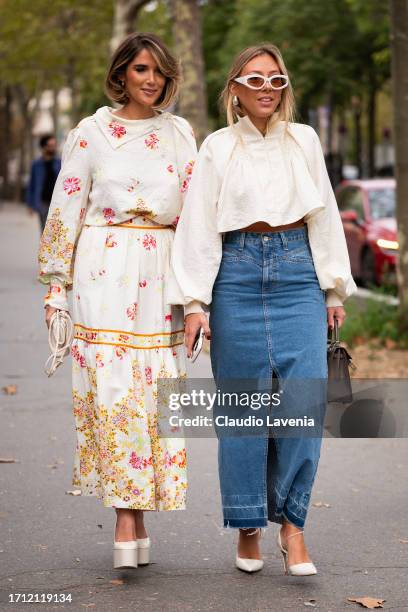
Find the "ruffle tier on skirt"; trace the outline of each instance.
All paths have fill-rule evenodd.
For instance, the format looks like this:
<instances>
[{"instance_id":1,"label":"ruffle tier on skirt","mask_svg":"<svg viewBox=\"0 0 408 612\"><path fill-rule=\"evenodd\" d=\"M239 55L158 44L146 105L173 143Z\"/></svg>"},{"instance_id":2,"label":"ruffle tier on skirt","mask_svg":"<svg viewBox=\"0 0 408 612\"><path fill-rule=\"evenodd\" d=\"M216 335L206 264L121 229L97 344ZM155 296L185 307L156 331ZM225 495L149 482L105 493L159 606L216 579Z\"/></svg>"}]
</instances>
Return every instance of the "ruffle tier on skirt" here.
<instances>
[{"instance_id":1,"label":"ruffle tier on skirt","mask_svg":"<svg viewBox=\"0 0 408 612\"><path fill-rule=\"evenodd\" d=\"M159 438L157 431L157 379L186 377L183 343L183 308L167 305L164 300L165 285L168 275L174 231L170 228L157 225L147 218L135 218L126 224L105 226L84 226L78 242L75 262L73 292L73 318L75 329L72 347L73 367L73 399L77 438L73 483L81 488L83 494L101 497L105 506L149 510L173 510L186 508L186 452L183 438Z\"/></svg>"}]
</instances>

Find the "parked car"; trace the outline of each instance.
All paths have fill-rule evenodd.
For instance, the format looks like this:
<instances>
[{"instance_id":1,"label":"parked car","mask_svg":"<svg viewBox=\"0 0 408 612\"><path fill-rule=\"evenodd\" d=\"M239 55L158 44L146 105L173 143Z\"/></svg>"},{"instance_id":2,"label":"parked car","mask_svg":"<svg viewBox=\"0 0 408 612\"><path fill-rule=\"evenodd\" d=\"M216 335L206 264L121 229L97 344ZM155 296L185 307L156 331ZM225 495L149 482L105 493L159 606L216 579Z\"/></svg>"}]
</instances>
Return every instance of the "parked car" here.
<instances>
[{"instance_id":1,"label":"parked car","mask_svg":"<svg viewBox=\"0 0 408 612\"><path fill-rule=\"evenodd\" d=\"M396 264L398 256L398 249L396 215L396 179L368 179L366 180L353 180L343 181L336 190L336 197L346 237L349 253L352 273L356 280L365 286L386 284L396 284Z\"/></svg>"}]
</instances>

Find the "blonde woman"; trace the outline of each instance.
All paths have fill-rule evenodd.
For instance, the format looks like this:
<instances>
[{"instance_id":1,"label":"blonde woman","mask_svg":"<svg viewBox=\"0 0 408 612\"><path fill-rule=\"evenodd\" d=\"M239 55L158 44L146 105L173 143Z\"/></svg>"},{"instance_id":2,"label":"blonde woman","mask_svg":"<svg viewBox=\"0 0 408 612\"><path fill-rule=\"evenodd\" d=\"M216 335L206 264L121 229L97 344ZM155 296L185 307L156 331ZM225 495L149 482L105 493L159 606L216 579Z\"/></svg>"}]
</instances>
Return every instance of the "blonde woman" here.
<instances>
[{"instance_id":1,"label":"blonde woman","mask_svg":"<svg viewBox=\"0 0 408 612\"><path fill-rule=\"evenodd\" d=\"M274 389L279 392L280 408L271 403L262 415L317 417L317 426L310 435L299 427L292 433L273 434L264 419L259 432L253 427L238 435L236 430L226 434L223 420L218 420L220 486L225 526L240 528L236 564L239 569L249 572L260 570L263 565L259 544L260 530L269 520L281 524L278 541L287 574L308 575L317 573L305 546L303 531L320 453L322 421L325 409L327 369L326 345L328 325L332 327L335 316L341 326L345 316L343 302L355 289L342 225L327 173L319 139L312 127L293 122L294 98L287 70L279 50L269 43L242 50L233 63L223 94L229 125L209 136L201 147L184 209L176 232L172 266L174 274L168 301L185 305L186 343L189 355L198 330L201 326L211 341L212 370L218 387L231 391L246 379L258 390ZM203 311L210 309L209 325ZM215 416L222 415L223 408L218 406Z\"/></svg>"},{"instance_id":2,"label":"blonde woman","mask_svg":"<svg viewBox=\"0 0 408 612\"><path fill-rule=\"evenodd\" d=\"M188 185L196 152L192 129L184 119L162 111L173 103L178 93L180 77L179 64L160 40L155 35L138 33L128 36L114 53L106 80L106 93L120 108L102 107L71 131L64 147L62 167L54 192L39 254L41 282L50 285L45 301L47 324L56 309L68 310L66 291L72 286L74 340L72 345L74 414L77 434L77 446L73 484L81 488L82 494L100 497L105 507L115 508L117 516L114 549L114 567L148 564L150 541L144 526L144 510L171 511L185 508L187 487L185 446L182 439L159 438L157 434L157 378L185 376L183 309L168 305L164 296L168 275L174 232Z\"/></svg>"}]
</instances>

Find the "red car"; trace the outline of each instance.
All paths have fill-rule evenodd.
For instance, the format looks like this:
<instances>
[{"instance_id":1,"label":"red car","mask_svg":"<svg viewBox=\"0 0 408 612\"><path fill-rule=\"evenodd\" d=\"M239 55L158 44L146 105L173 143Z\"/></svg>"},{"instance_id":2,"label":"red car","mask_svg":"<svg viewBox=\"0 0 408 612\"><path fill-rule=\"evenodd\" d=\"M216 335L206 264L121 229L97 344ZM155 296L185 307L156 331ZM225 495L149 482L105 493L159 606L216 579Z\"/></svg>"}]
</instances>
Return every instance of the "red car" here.
<instances>
[{"instance_id":1,"label":"red car","mask_svg":"<svg viewBox=\"0 0 408 612\"><path fill-rule=\"evenodd\" d=\"M396 277L395 272L399 246L397 239L396 208L396 179L381 179L353 180L343 181L336 191L336 197L344 229L349 252L352 273L355 279L365 286L396 283Z\"/></svg>"}]
</instances>

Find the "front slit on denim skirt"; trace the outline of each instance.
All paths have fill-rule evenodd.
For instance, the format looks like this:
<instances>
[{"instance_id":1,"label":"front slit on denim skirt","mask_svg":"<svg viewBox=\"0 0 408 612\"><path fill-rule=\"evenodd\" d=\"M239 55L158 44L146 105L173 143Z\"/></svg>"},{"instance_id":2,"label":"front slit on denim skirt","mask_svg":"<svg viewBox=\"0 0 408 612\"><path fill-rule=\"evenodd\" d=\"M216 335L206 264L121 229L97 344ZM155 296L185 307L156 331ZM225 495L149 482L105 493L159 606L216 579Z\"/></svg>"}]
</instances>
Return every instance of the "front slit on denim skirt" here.
<instances>
[{"instance_id":1,"label":"front slit on denim skirt","mask_svg":"<svg viewBox=\"0 0 408 612\"><path fill-rule=\"evenodd\" d=\"M314 267L306 226L279 232L259 233L234 231L224 234L222 259L214 286L210 311L212 371L218 388L222 388L225 381L257 380L264 390L266 380L270 391L293 381L317 381L305 394L288 395L306 417L319 412L322 424L326 403L327 361L327 321L325 293L320 287ZM264 527L270 521L282 523L284 518L301 529L304 525L320 455L321 441L321 427L318 435L278 436L266 426L259 435L220 435L217 427L219 470L224 525L237 528Z\"/></svg>"}]
</instances>

